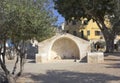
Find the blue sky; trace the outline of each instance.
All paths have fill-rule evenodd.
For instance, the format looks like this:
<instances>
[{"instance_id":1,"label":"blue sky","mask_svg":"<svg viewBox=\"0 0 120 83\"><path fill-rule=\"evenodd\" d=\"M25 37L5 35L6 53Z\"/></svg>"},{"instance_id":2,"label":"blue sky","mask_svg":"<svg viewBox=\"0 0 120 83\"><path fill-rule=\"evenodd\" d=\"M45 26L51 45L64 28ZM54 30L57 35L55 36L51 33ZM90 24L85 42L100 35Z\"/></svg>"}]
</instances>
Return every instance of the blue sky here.
<instances>
[{"instance_id":1,"label":"blue sky","mask_svg":"<svg viewBox=\"0 0 120 83\"><path fill-rule=\"evenodd\" d=\"M55 25L59 26L65 21L64 17L61 17L63 16L59 14L57 10L54 9L54 4L53 0L50 0L50 5L46 8L52 8L53 16L56 17L57 17L57 21L56 21ZM35 2L37 1L35 0L34 0Z\"/></svg>"},{"instance_id":2,"label":"blue sky","mask_svg":"<svg viewBox=\"0 0 120 83\"><path fill-rule=\"evenodd\" d=\"M65 20L63 16L62 18L62 15L58 13L59 12L55 9L54 8L54 4L53 0L49 0L50 2L49 1L50 4L47 8L49 9L50 8L53 13L53 16L57 18L57 20L55 24L55 25L60 26Z\"/></svg>"},{"instance_id":3,"label":"blue sky","mask_svg":"<svg viewBox=\"0 0 120 83\"><path fill-rule=\"evenodd\" d=\"M56 18L57 16L57 22L56 23L59 27L61 24L62 23L65 21L64 17L61 17L63 16L59 14L57 10L53 9L53 13Z\"/></svg>"}]
</instances>

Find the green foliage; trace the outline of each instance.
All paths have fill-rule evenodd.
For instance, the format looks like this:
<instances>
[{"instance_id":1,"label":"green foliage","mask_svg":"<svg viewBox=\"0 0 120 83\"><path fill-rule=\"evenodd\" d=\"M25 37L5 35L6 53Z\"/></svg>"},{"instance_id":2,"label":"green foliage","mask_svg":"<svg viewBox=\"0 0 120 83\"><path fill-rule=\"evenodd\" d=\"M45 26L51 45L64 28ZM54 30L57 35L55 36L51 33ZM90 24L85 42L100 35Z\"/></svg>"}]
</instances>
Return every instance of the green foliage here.
<instances>
[{"instance_id":1,"label":"green foliage","mask_svg":"<svg viewBox=\"0 0 120 83\"><path fill-rule=\"evenodd\" d=\"M114 10L114 3L113 1L115 0L54 0L55 4L55 8L57 9L59 13L63 15L66 19L67 20L71 20L72 17L75 17L76 19L80 19L80 17L87 17L88 19L98 16L96 17L100 16L98 17L104 17L106 13L107 14L112 14L112 13ZM92 12L92 16L91 14Z\"/></svg>"},{"instance_id":2,"label":"green foliage","mask_svg":"<svg viewBox=\"0 0 120 83\"><path fill-rule=\"evenodd\" d=\"M54 0L55 4L55 8L57 9L59 13L63 15L64 18L65 16L66 21L71 21L73 16L75 20L80 20L81 17L89 19L87 20L89 21L91 19L96 22L99 28L103 34L106 44L106 52L113 52L114 47L113 44L114 46L114 41L116 34L120 33L118 32L116 33L115 31L119 29L120 29L120 28L116 28L116 24L118 24L120 19L120 1L118 0ZM104 20L105 22L105 16L106 16L110 19L112 26L111 28L108 28L105 23Z\"/></svg>"},{"instance_id":3,"label":"green foliage","mask_svg":"<svg viewBox=\"0 0 120 83\"><path fill-rule=\"evenodd\" d=\"M1 9L0 24L1 31L0 29L0 34L6 34L7 38L9 38L15 41L27 40L35 38L36 39L40 41L49 37L53 35L54 35L54 28L52 27L52 23L53 25L55 21L53 17L51 17L49 12L51 11L46 11L46 10L44 6L47 2L47 0L35 0L37 1L33 0L3 0L5 1L1 2L0 9Z\"/></svg>"},{"instance_id":4,"label":"green foliage","mask_svg":"<svg viewBox=\"0 0 120 83\"><path fill-rule=\"evenodd\" d=\"M27 40L36 39L39 41L41 41L47 38L52 36L53 35L55 30L53 26L51 25L53 25L55 21L53 17L52 17L49 9L47 9L46 4L49 5L49 0L0 0L0 54L1 56L0 61L0 65L3 70L4 70L5 76L6 77L8 82L11 83L15 83L11 78L13 77L7 68L5 62L6 61L5 57L6 49L6 42L8 39L12 39L11 40L14 44L15 51L17 51L16 58L17 58L12 72L13 76L18 78L22 73L24 64L25 62L26 57L27 45L26 47ZM16 71L18 61L20 61L20 66L19 71L17 74ZM15 74L16 72L16 76Z\"/></svg>"}]
</instances>

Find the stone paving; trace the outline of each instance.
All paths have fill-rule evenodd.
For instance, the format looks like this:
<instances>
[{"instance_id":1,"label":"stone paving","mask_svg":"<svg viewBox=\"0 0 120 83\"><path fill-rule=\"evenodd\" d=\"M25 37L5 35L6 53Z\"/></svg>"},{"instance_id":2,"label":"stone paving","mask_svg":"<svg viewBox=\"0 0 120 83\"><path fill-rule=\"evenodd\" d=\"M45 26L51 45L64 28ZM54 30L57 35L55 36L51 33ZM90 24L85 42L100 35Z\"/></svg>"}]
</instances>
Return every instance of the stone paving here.
<instances>
[{"instance_id":1,"label":"stone paving","mask_svg":"<svg viewBox=\"0 0 120 83\"><path fill-rule=\"evenodd\" d=\"M120 56L118 55L112 55L105 57L104 63L97 63L89 64L85 62L78 62L80 61L74 62L74 60L69 60L57 61L46 63L41 63L37 64L33 62L35 61L30 60L29 59L25 65L24 72L24 73L21 78L20 78L16 81L19 83L120 83ZM10 62L8 63L8 67L12 66Z\"/></svg>"}]
</instances>

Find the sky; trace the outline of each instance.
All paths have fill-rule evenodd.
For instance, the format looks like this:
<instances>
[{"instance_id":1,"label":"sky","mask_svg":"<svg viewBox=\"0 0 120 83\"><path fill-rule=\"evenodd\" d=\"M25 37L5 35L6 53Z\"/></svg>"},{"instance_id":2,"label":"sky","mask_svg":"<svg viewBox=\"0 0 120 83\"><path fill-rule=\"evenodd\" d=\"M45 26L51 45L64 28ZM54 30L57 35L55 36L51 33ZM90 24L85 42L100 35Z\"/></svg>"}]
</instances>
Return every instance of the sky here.
<instances>
[{"instance_id":1,"label":"sky","mask_svg":"<svg viewBox=\"0 0 120 83\"><path fill-rule=\"evenodd\" d=\"M61 26L61 24L65 21L64 17L61 17L63 16L59 14L57 10L54 9L54 4L53 0L51 0L50 3L51 4L47 7L50 8L48 7L52 8L53 16L56 17L57 17L57 21L56 21L55 25L60 26ZM35 2L37 1L35 0L34 0Z\"/></svg>"},{"instance_id":2,"label":"sky","mask_svg":"<svg viewBox=\"0 0 120 83\"><path fill-rule=\"evenodd\" d=\"M54 9L53 8L53 13L56 18L57 16L57 20L56 25L60 26L65 20L63 16L62 18L62 15L58 13L58 11Z\"/></svg>"},{"instance_id":3,"label":"sky","mask_svg":"<svg viewBox=\"0 0 120 83\"><path fill-rule=\"evenodd\" d=\"M65 20L63 16L60 14L59 13L55 8L54 10L54 2L52 0L51 5L52 9L53 8L52 10L54 15L53 16L57 17L57 20L56 25L60 26Z\"/></svg>"}]
</instances>

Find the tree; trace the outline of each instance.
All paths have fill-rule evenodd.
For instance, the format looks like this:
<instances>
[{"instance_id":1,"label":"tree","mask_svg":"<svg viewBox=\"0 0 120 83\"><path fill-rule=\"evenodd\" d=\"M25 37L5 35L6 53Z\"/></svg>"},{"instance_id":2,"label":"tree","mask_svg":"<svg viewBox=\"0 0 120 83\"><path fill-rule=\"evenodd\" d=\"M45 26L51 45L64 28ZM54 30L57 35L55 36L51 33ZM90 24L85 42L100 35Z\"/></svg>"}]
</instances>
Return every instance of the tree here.
<instances>
[{"instance_id":1,"label":"tree","mask_svg":"<svg viewBox=\"0 0 120 83\"><path fill-rule=\"evenodd\" d=\"M41 41L54 35L54 28L51 26L53 25L55 21L53 17L51 15L49 9L47 9L45 5L48 4L48 0L12 0L1 0L0 3L0 63L1 67L5 73L6 81L6 82L10 83L14 83L15 79L21 75L23 70L24 62L25 64L26 50L26 43L30 40L35 39L39 41ZM14 45L15 49L16 49L17 53L15 65L13 69L12 74L10 73L9 69L7 69L5 61L6 49L6 43L8 39L10 39ZM14 75L16 71L16 67L19 60L20 58L20 71L15 75ZM13 74L15 78L13 80Z\"/></svg>"},{"instance_id":2,"label":"tree","mask_svg":"<svg viewBox=\"0 0 120 83\"><path fill-rule=\"evenodd\" d=\"M106 52L113 52L114 46L114 40L116 35L113 29L114 27L115 29L115 25L120 19L120 18L118 18L120 15L119 16L120 11L119 4L117 5L115 4L120 3L120 1L118 0L54 0L55 4L55 8L57 9L59 13L63 15L64 18L65 16L66 21L70 21L73 16L75 19L76 20L80 20L81 17L86 18L89 20L92 19L95 21L103 34L106 44ZM112 26L113 27L109 28L106 26L104 20L105 22L105 16L107 16L111 18L111 20L115 19L114 22L113 24L112 22Z\"/></svg>"}]
</instances>

